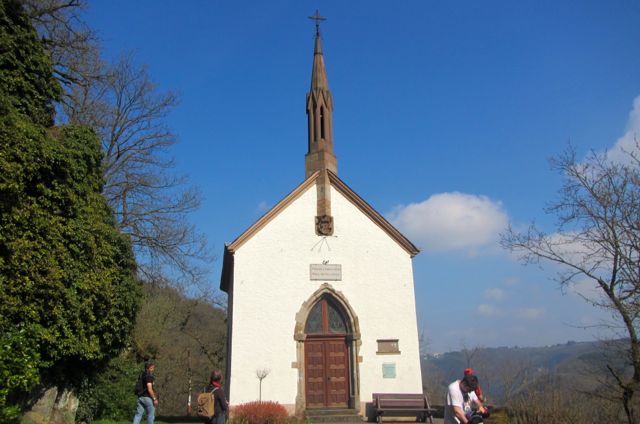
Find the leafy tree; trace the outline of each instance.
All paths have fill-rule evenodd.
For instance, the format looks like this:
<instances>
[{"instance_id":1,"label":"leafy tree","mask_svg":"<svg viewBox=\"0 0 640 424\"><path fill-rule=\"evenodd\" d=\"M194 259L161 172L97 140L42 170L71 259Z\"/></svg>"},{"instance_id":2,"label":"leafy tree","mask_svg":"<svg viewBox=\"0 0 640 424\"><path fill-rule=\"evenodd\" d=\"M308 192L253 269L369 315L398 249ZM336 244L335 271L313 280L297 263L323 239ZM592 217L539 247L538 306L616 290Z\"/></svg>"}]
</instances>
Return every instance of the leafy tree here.
<instances>
[{"instance_id":1,"label":"leafy tree","mask_svg":"<svg viewBox=\"0 0 640 424\"><path fill-rule=\"evenodd\" d=\"M190 389L194 395L207 384L211 371L215 369L224 369L226 349L226 324L224 311L200 300L186 298L177 289L150 284L145 286L145 294L134 332L134 352L145 357L154 357L156 362L156 382L160 396L163 414L184 414Z\"/></svg>"},{"instance_id":2,"label":"leafy tree","mask_svg":"<svg viewBox=\"0 0 640 424\"><path fill-rule=\"evenodd\" d=\"M49 57L42 48L38 37L31 27L28 17L22 13L20 5L13 1L1 1L0 6L0 71L0 76L3 107L5 111L10 107L30 118L34 123L44 126L50 126L53 121L53 102L59 99L61 92L60 86L51 73L51 63Z\"/></svg>"},{"instance_id":3,"label":"leafy tree","mask_svg":"<svg viewBox=\"0 0 640 424\"><path fill-rule=\"evenodd\" d=\"M101 61L98 37L82 20L82 11L86 4L86 0L19 0L38 32L54 68L54 75L64 89L60 98L58 121L89 126L97 133L102 146L103 194L114 211L117 228L130 236L138 261L138 276L147 283L143 306L136 323L131 351L122 352L120 358L123 362L154 356L158 362L158 384L162 392L162 412L183 413L189 388L189 376L193 376L194 387L206 379L212 368L223 368L225 333L224 312L211 306L217 295L202 284L211 258L204 239L188 221L188 214L199 206L200 194L188 185L186 178L175 174L170 150L178 139L166 124L166 118L177 103L176 93L160 91L151 79L145 67L137 65L130 54L113 63ZM111 396L94 396L101 390L111 390L115 393L132 383L102 376L118 374L123 363L111 360L106 367L83 378L78 415L90 419L105 416L112 417L118 401L111 401ZM187 286L189 294L205 301L185 298L179 291ZM199 376L196 370L206 370Z\"/></svg>"},{"instance_id":4,"label":"leafy tree","mask_svg":"<svg viewBox=\"0 0 640 424\"><path fill-rule=\"evenodd\" d=\"M116 356L128 340L139 303L140 286L134 277L135 263L129 238L117 230L112 211L101 193L103 183L100 144L93 131L85 127L69 126L60 128L48 127L53 121L52 103L60 92L52 75L51 63L28 19L17 2L7 0L0 3L0 112L0 318L1 341L0 374L12 376L0 382L0 413L8 419L15 416L19 399L39 381L45 386L69 384L85 370Z\"/></svg>"},{"instance_id":5,"label":"leafy tree","mask_svg":"<svg viewBox=\"0 0 640 424\"><path fill-rule=\"evenodd\" d=\"M166 118L176 105L178 98L174 92L161 92L151 79L145 67L137 65L132 55L125 55L113 64L101 61L97 35L82 21L81 12L85 5L85 0L20 0L34 22L53 61L56 76L64 88L60 118L70 123L86 125L94 129L100 138L103 149L104 193L115 213L119 228L131 236L141 275L147 281L163 281L177 287L189 286L191 290L200 289L200 294L212 301L217 299L202 284L212 257L206 246L206 238L187 221L188 215L199 207L201 197L199 191L189 185L186 176L176 174L170 149L178 140L166 123Z\"/></svg>"},{"instance_id":6,"label":"leafy tree","mask_svg":"<svg viewBox=\"0 0 640 424\"><path fill-rule=\"evenodd\" d=\"M133 391L133 386L141 371L135 356L126 351L117 357L112 359L107 366L85 380L79 392L79 405L76 417L76 422L91 422L97 418L113 420L131 420L131 413L137 399Z\"/></svg>"},{"instance_id":7,"label":"leafy tree","mask_svg":"<svg viewBox=\"0 0 640 424\"><path fill-rule=\"evenodd\" d=\"M640 418L637 411L637 394L640 387L640 342L638 332L640 321L640 156L640 143L636 142L635 150L625 152L623 160L612 161L603 153L591 152L584 161L577 160L575 151L570 149L551 163L565 178L558 197L546 210L559 219L556 233L546 233L533 225L523 234L510 228L502 238L503 246L520 254L525 263L549 262L560 266L557 280L563 287L577 283L591 282L598 290L598 294L585 298L591 305L610 311L619 324L618 328L627 342L624 354L627 359L627 367L618 367L609 363L608 368L616 383L617 392L629 423L637 423Z\"/></svg>"},{"instance_id":8,"label":"leafy tree","mask_svg":"<svg viewBox=\"0 0 640 424\"><path fill-rule=\"evenodd\" d=\"M134 331L131 348L124 350L103 369L98 369L83 382L79 395L80 403L76 420L88 422L98 419L121 419L130 418L135 399L132 389L138 375L142 369L142 360L153 357L156 364L156 390L159 394L162 415L185 415L189 392L193 397L207 384L211 370L224 368L226 323L224 311L213 307L210 303L184 297L179 290L158 284L145 284L143 300Z\"/></svg>"},{"instance_id":9,"label":"leafy tree","mask_svg":"<svg viewBox=\"0 0 640 424\"><path fill-rule=\"evenodd\" d=\"M33 338L29 336L34 332L27 331L24 326L14 327L2 319L0 326L0 383L0 418L0 422L10 422L16 419L20 413L20 407L10 402L10 397L18 393L27 391L40 381L37 367L39 356Z\"/></svg>"}]
</instances>

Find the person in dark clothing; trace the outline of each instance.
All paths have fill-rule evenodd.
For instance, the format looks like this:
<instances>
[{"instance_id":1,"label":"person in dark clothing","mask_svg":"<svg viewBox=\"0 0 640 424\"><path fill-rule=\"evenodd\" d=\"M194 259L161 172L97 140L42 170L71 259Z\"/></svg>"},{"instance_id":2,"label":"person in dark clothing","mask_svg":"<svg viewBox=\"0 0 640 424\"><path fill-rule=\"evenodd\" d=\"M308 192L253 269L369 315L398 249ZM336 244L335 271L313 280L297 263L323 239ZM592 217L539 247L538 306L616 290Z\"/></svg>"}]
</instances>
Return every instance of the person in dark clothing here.
<instances>
[{"instance_id":1,"label":"person in dark clothing","mask_svg":"<svg viewBox=\"0 0 640 424\"><path fill-rule=\"evenodd\" d=\"M132 424L140 424L143 415L146 411L147 419L147 424L154 424L155 412L158 405L158 401L154 386L155 376L154 378L155 364L151 361L147 361L145 364L145 371L140 375L139 379L141 380L142 390L140 393L136 393L138 396L136 407L136 412Z\"/></svg>"},{"instance_id":2,"label":"person in dark clothing","mask_svg":"<svg viewBox=\"0 0 640 424\"><path fill-rule=\"evenodd\" d=\"M222 387L222 373L217 370L211 372L210 381L205 390L208 391L213 391L215 404L215 409L214 416L205 424L225 424L226 422L229 405Z\"/></svg>"}]
</instances>

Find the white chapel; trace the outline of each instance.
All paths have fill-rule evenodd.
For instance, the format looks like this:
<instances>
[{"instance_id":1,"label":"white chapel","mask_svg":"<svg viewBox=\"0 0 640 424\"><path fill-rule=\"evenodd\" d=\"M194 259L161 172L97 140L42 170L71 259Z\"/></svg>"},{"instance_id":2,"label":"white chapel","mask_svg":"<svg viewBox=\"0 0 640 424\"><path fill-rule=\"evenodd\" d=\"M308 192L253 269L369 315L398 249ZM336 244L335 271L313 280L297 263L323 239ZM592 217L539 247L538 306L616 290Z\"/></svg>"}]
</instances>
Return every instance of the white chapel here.
<instances>
[{"instance_id":1,"label":"white chapel","mask_svg":"<svg viewBox=\"0 0 640 424\"><path fill-rule=\"evenodd\" d=\"M337 162L333 147L332 119L333 103L324 62L319 26L317 20L311 83L306 102L308 121L308 151L305 156L305 179L255 223L225 247L220 288L228 294L228 333L226 387L231 405L260 400L280 402L292 413L300 414L311 409L347 408L363 414L374 393L422 393L422 386L412 264L412 259L419 251L416 247L344 182L337 176ZM261 382L257 376L262 369L269 372Z\"/></svg>"}]
</instances>

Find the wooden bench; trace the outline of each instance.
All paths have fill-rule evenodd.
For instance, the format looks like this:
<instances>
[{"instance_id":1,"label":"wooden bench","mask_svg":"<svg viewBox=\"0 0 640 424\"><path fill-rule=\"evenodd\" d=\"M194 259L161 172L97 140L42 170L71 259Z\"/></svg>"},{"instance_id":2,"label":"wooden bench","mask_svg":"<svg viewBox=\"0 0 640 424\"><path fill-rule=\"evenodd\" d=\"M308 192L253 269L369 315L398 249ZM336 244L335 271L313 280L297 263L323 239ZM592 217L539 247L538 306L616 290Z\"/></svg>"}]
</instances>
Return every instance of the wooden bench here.
<instances>
[{"instance_id":1,"label":"wooden bench","mask_svg":"<svg viewBox=\"0 0 640 424\"><path fill-rule=\"evenodd\" d=\"M428 418L430 423L433 423L432 415L435 410L430 405L427 396L424 394L385 393L373 393L373 408L377 422L381 424L383 416L416 416L416 421L425 423Z\"/></svg>"}]
</instances>

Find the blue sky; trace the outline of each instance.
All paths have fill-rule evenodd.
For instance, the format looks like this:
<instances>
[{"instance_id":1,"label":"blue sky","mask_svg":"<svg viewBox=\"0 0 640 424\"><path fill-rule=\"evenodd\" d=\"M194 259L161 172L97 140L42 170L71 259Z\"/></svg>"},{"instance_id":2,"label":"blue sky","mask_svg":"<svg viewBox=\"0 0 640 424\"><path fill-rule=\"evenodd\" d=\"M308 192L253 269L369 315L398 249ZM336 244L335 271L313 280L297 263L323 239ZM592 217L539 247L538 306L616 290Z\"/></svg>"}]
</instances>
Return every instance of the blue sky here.
<instances>
[{"instance_id":1,"label":"blue sky","mask_svg":"<svg viewBox=\"0 0 640 424\"><path fill-rule=\"evenodd\" d=\"M310 84L314 27L308 18L317 9L329 19L322 25L324 55L334 102L334 142L339 176L423 250L413 261L419 325L431 353L458 349L464 346L536 346L606 336L598 328L582 329L609 317L585 304L575 292L589 290L582 287L562 293L552 278L552 268L523 267L497 245L498 235L509 221L519 228L533 220L550 231L555 220L543 214L544 205L554 197L561 180L548 166L548 159L562 151L570 140L582 156L590 149L611 150L622 137L629 141L640 127L640 3L634 0L598 1L442 1L420 0L390 1L134 1L93 1L85 16L101 37L107 58L132 50L162 90L176 90L182 99L168 120L181 142L174 149L179 171L187 173L204 195L203 207L192 218L220 259L224 247L303 180L306 143L305 96ZM212 284L217 287L221 263L218 258L212 271Z\"/></svg>"}]
</instances>

